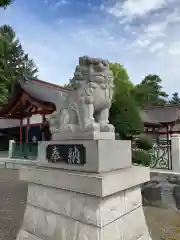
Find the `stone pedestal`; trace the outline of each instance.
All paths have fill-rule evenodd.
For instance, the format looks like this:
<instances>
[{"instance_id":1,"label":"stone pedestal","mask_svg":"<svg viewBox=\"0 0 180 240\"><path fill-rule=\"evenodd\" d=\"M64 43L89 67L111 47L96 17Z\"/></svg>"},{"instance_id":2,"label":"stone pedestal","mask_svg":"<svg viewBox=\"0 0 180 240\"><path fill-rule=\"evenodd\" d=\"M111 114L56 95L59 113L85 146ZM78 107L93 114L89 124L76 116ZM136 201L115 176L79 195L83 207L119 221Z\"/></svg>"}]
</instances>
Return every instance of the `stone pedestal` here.
<instances>
[{"instance_id":1,"label":"stone pedestal","mask_svg":"<svg viewBox=\"0 0 180 240\"><path fill-rule=\"evenodd\" d=\"M79 57L79 63L75 69L74 76L71 81L72 90L67 92L67 96L60 96L56 103L56 111L48 117L49 127L53 137L54 142L44 143L39 145L38 154L39 152L37 168L25 168L20 170L20 179L24 180L29 182L28 191L27 206L22 227L17 238L19 240L137 240L147 240L151 239L148 230L143 212L140 185L145 182L149 181L149 169L140 167L132 167L131 160L131 141L115 141L114 127L109 122L109 110L112 103L114 86L113 81L113 74L110 69L108 61L97 58L91 58L87 56Z\"/></svg>"},{"instance_id":2,"label":"stone pedestal","mask_svg":"<svg viewBox=\"0 0 180 240\"><path fill-rule=\"evenodd\" d=\"M68 170L45 168L24 168L20 170L20 179L24 180L29 182L27 204L23 223L17 239L20 240L64 240L62 239L71 240L119 240L151 240L144 215L142 205L140 186L143 182L149 181L149 169L142 167L130 167L104 173L91 173Z\"/></svg>"},{"instance_id":3,"label":"stone pedestal","mask_svg":"<svg viewBox=\"0 0 180 240\"><path fill-rule=\"evenodd\" d=\"M56 141L50 142L43 142L39 143L38 148L38 152L39 154L37 159L40 166L57 168L62 169L82 171L98 173L103 172L115 170L123 168L130 167L132 162L131 145L130 141L123 140L116 141L118 140L60 140ZM68 164L64 161L58 161L53 163L49 162L48 163L46 148L47 150L47 146L57 146L60 145L68 145L73 146L82 145L85 149L85 155L83 160L83 164Z\"/></svg>"},{"instance_id":4,"label":"stone pedestal","mask_svg":"<svg viewBox=\"0 0 180 240\"><path fill-rule=\"evenodd\" d=\"M13 153L13 145L15 142L15 140L9 140L9 145L8 158L10 158L11 160Z\"/></svg>"},{"instance_id":5,"label":"stone pedestal","mask_svg":"<svg viewBox=\"0 0 180 240\"><path fill-rule=\"evenodd\" d=\"M177 172L180 173L180 135L178 134L173 134L171 139L172 149L172 170L173 172Z\"/></svg>"}]
</instances>

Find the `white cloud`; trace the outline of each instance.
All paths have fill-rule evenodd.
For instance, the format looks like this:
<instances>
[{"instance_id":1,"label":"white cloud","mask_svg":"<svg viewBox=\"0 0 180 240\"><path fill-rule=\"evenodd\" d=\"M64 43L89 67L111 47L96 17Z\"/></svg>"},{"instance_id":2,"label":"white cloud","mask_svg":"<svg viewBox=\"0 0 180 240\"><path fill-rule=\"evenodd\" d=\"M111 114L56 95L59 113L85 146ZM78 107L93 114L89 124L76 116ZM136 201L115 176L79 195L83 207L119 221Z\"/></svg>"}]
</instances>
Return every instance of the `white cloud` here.
<instances>
[{"instance_id":1,"label":"white cloud","mask_svg":"<svg viewBox=\"0 0 180 240\"><path fill-rule=\"evenodd\" d=\"M71 1L69 0L57 0L53 5L51 1L50 3L50 0L49 1L49 2L45 4L49 4L51 10L56 10L61 7L64 6L71 4Z\"/></svg>"},{"instance_id":2,"label":"white cloud","mask_svg":"<svg viewBox=\"0 0 180 240\"><path fill-rule=\"evenodd\" d=\"M145 34L152 39L152 38L161 37L165 35L165 31L167 26L167 22L165 21L163 22L157 22L147 25L145 30L144 31Z\"/></svg>"},{"instance_id":3,"label":"white cloud","mask_svg":"<svg viewBox=\"0 0 180 240\"><path fill-rule=\"evenodd\" d=\"M57 25L63 25L64 21L64 19L58 19L56 22Z\"/></svg>"},{"instance_id":4,"label":"white cloud","mask_svg":"<svg viewBox=\"0 0 180 240\"><path fill-rule=\"evenodd\" d=\"M67 83L69 78L71 78L79 56L84 55L88 55L105 58L113 60L118 48L123 48L121 39L117 39L108 32L104 25L90 26L79 25L74 21L67 26L61 28L61 26L55 28L43 23L33 15L28 15L28 13L19 9L8 9L4 11L0 23L6 22L6 23L11 25L15 30L18 36L23 44L24 48L35 61L40 71L40 78L47 81L59 82L60 84ZM62 23L61 19L59 23Z\"/></svg>"},{"instance_id":5,"label":"white cloud","mask_svg":"<svg viewBox=\"0 0 180 240\"><path fill-rule=\"evenodd\" d=\"M130 49L134 48L135 46L142 49L142 48L146 48L146 50L148 46L148 51L160 54L160 51L164 52L165 50L163 46L166 46L166 52L170 54L175 51L174 50L176 43L173 43L174 41L176 42L178 38L179 40L180 34L179 27L178 23L180 22L180 12L177 8L175 10L169 13L164 16L158 15L158 19L156 18L155 17L151 23L142 25L141 32L138 36L132 43L130 47Z\"/></svg>"},{"instance_id":6,"label":"white cloud","mask_svg":"<svg viewBox=\"0 0 180 240\"><path fill-rule=\"evenodd\" d=\"M166 22L171 23L179 23L180 21L180 10L177 8L175 8L174 11L167 15L166 20Z\"/></svg>"},{"instance_id":7,"label":"white cloud","mask_svg":"<svg viewBox=\"0 0 180 240\"><path fill-rule=\"evenodd\" d=\"M142 17L151 12L154 10L156 10L164 7L168 2L167 0L125 0L123 4L121 1L116 2L115 5L109 8L108 7L108 12L115 16L116 17L120 18L124 18L128 21L129 20L131 20L136 17Z\"/></svg>"},{"instance_id":8,"label":"white cloud","mask_svg":"<svg viewBox=\"0 0 180 240\"><path fill-rule=\"evenodd\" d=\"M162 77L165 89L170 93L175 91L174 86L180 86L179 80L180 76L180 72L178 64L180 60L180 32L178 24L180 20L177 9L165 15L158 14L157 16L151 19L151 22L144 20L147 16L140 13L140 10L131 10L131 14L126 16L134 17L143 15L144 26L141 21L138 26L134 26L130 21L127 26L118 24L124 18L118 18L117 22L109 18L107 22L104 16L101 20L92 26L91 22L96 16L90 17L88 23L86 18L79 17L79 19L54 19L54 23L50 24L45 23L36 16L22 9L14 7L0 13L1 14L0 23L7 23L13 26L18 36L23 43L25 49L35 61L39 68L40 72L40 78L44 80L61 84L67 83L68 79L72 77L75 66L78 61L78 57L82 55L87 55L104 58L114 62L118 62L124 65L127 69L131 79L135 83L140 82L144 76L150 73L157 73ZM148 9L146 5L146 13L153 11L155 4L155 0L146 0L147 3L153 1L154 5L148 3ZM168 69L176 69L173 73ZM156 7L160 8L160 5L156 5ZM143 7L140 3L139 7ZM157 56L162 56L163 53L163 58ZM98 12L98 16L101 14ZM161 5L163 6L162 0Z\"/></svg>"},{"instance_id":9,"label":"white cloud","mask_svg":"<svg viewBox=\"0 0 180 240\"><path fill-rule=\"evenodd\" d=\"M102 3L100 6L100 10L104 10L105 9L105 5Z\"/></svg>"},{"instance_id":10,"label":"white cloud","mask_svg":"<svg viewBox=\"0 0 180 240\"><path fill-rule=\"evenodd\" d=\"M150 43L151 43L149 39L143 39L145 40L137 39L138 40L134 43L140 46L141 47L148 47L146 46L150 45Z\"/></svg>"},{"instance_id":11,"label":"white cloud","mask_svg":"<svg viewBox=\"0 0 180 240\"><path fill-rule=\"evenodd\" d=\"M153 52L157 52L161 51L164 47L164 43L162 42L158 42L154 44L155 45L150 46L150 51Z\"/></svg>"},{"instance_id":12,"label":"white cloud","mask_svg":"<svg viewBox=\"0 0 180 240\"><path fill-rule=\"evenodd\" d=\"M169 54L172 55L177 55L175 56L179 55L180 57L180 41L176 42L174 42L169 45L168 50Z\"/></svg>"},{"instance_id":13,"label":"white cloud","mask_svg":"<svg viewBox=\"0 0 180 240\"><path fill-rule=\"evenodd\" d=\"M72 3L68 0L58 0L55 4L57 7L62 5L66 5Z\"/></svg>"}]
</instances>

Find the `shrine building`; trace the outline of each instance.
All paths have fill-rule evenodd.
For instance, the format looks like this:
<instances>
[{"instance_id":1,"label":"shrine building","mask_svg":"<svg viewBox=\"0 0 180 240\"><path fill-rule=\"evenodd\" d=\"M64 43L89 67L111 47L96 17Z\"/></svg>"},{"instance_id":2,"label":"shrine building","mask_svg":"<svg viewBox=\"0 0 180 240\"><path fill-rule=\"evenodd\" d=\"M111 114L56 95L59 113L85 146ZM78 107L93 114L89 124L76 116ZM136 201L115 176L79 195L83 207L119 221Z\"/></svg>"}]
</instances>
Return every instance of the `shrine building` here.
<instances>
[{"instance_id":1,"label":"shrine building","mask_svg":"<svg viewBox=\"0 0 180 240\"><path fill-rule=\"evenodd\" d=\"M167 104L165 105L154 105L147 107L141 111L141 117L144 123L144 133L150 137L158 142L160 141L171 140L172 133L173 134L180 134L180 104L175 105L173 104Z\"/></svg>"},{"instance_id":2,"label":"shrine building","mask_svg":"<svg viewBox=\"0 0 180 240\"><path fill-rule=\"evenodd\" d=\"M48 123L46 117L54 111L55 111L55 104L58 98L59 94L66 96L70 90L61 86L36 79L24 79L20 79L16 85L6 104L0 108L0 151L8 151L9 147L9 140L15 140L16 149L20 149L20 153L24 151L21 146L36 146L36 150L37 148L38 141L48 141L52 139ZM142 133L149 136L157 142L164 140L170 140L173 133L180 133L180 105L168 105L152 106L146 108L141 111L141 117L144 123L144 132Z\"/></svg>"},{"instance_id":3,"label":"shrine building","mask_svg":"<svg viewBox=\"0 0 180 240\"><path fill-rule=\"evenodd\" d=\"M55 103L57 99L59 94L66 95L69 90L60 86L39 80L35 79L20 79L17 83L11 95L9 96L8 103L1 108L0 111L0 150L8 150L9 146L9 140L14 140L20 144L25 143L33 143L41 141L51 140L51 135L46 117L50 114L55 110Z\"/></svg>"}]
</instances>

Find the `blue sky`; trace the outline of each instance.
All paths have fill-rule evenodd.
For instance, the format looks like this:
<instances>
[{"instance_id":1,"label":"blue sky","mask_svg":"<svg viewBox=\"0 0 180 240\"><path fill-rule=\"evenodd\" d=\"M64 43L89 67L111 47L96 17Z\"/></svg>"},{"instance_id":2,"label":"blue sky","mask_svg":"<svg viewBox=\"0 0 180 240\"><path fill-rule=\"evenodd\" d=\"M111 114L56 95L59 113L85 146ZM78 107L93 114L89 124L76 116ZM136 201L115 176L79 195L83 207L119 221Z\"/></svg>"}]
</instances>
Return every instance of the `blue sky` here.
<instances>
[{"instance_id":1,"label":"blue sky","mask_svg":"<svg viewBox=\"0 0 180 240\"><path fill-rule=\"evenodd\" d=\"M118 62L124 65L127 70L131 80L135 84L140 82L144 76L151 73L159 74L163 80L164 89L171 95L174 91L180 91L180 1L178 0L30 0L14 0L14 4L5 11L0 9L0 24L9 24L15 29L17 36L23 44L25 51L33 58L39 69L39 78L43 80L56 83L60 85L68 82L68 79L72 77L79 56L84 55L88 55L94 57L101 57L113 62Z\"/></svg>"}]
</instances>

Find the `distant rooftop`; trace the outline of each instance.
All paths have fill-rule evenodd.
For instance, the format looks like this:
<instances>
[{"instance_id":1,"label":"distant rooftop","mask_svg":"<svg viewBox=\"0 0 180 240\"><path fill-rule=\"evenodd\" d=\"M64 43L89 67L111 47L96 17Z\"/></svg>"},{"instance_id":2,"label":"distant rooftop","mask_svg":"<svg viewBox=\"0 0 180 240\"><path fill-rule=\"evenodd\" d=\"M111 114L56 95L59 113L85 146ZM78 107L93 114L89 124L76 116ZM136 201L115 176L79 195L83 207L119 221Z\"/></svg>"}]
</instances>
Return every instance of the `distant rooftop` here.
<instances>
[{"instance_id":1,"label":"distant rooftop","mask_svg":"<svg viewBox=\"0 0 180 240\"><path fill-rule=\"evenodd\" d=\"M24 79L19 79L19 83L22 89L26 92L32 97L37 100L45 102L49 102L55 104L59 94L64 94L66 95L68 93L69 89L52 83L47 82L37 79L31 78L33 79L26 78ZM13 93L16 94L16 92Z\"/></svg>"},{"instance_id":2,"label":"distant rooftop","mask_svg":"<svg viewBox=\"0 0 180 240\"><path fill-rule=\"evenodd\" d=\"M174 105L169 104L165 105L154 105L144 108L142 112L141 113L142 120L146 123L154 123L154 124L158 123L163 124L172 123L178 121L180 118L180 104Z\"/></svg>"}]
</instances>

